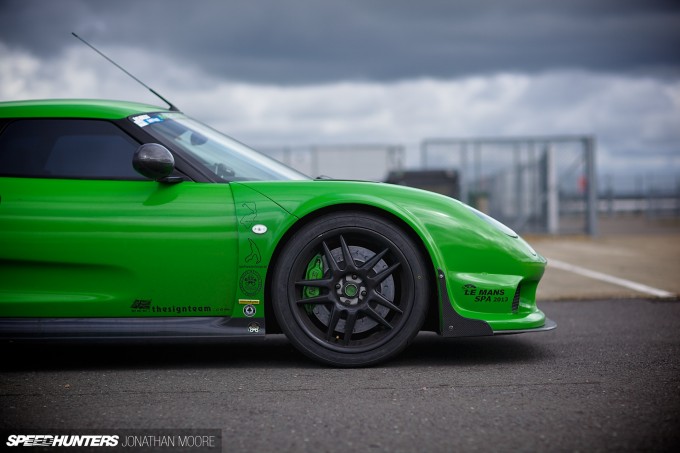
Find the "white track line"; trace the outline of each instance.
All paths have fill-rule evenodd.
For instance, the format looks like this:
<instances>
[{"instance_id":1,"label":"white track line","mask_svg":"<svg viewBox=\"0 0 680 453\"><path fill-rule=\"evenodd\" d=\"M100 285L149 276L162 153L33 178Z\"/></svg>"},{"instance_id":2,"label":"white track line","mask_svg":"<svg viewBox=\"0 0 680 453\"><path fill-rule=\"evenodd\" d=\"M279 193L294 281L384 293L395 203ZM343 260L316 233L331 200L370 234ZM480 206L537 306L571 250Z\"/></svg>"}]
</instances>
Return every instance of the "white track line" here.
<instances>
[{"instance_id":1,"label":"white track line","mask_svg":"<svg viewBox=\"0 0 680 453\"><path fill-rule=\"evenodd\" d=\"M599 272L591 270L553 259L548 259L548 265L555 268L574 273L590 278L610 283L628 288L640 292L656 296L656 297L667 298L676 297L673 293L628 280L623 279Z\"/></svg>"}]
</instances>

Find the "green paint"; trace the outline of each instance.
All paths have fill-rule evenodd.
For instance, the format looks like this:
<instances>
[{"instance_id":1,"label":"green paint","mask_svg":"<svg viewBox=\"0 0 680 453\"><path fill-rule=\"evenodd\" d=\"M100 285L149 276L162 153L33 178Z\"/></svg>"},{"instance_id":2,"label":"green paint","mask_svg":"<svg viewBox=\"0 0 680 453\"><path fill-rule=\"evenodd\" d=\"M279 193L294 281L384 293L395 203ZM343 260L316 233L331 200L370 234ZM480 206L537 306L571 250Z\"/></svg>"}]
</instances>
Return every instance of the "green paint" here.
<instances>
[{"instance_id":1,"label":"green paint","mask_svg":"<svg viewBox=\"0 0 680 453\"><path fill-rule=\"evenodd\" d=\"M267 303L271 289L265 286L276 263L271 262L287 233L318 213L362 209L380 213L414 234L431 264L432 276L438 268L443 271L453 308L464 317L486 320L495 330L524 329L543 326L545 317L535 304L536 289L547 261L534 253L521 238L512 238L482 219L457 200L420 190L379 183L319 180L291 181L244 181L228 183L190 182L166 184L149 181L116 181L0 177L0 317L66 317L243 316L242 310L233 308L238 299L257 299ZM62 100L0 103L0 118L93 118L113 121L146 112L167 111L153 106L123 102ZM465 284L501 293L507 300L480 301L465 295ZM256 273L263 282L255 294L243 294L238 281L248 270ZM323 278L323 262L319 254L308 265L306 279ZM521 304L516 314L511 311L512 296L521 284ZM258 236L251 231L254 223L265 225L268 232ZM319 296L318 288L304 287L305 298ZM355 297L358 288L346 285L345 295Z\"/></svg>"}]
</instances>

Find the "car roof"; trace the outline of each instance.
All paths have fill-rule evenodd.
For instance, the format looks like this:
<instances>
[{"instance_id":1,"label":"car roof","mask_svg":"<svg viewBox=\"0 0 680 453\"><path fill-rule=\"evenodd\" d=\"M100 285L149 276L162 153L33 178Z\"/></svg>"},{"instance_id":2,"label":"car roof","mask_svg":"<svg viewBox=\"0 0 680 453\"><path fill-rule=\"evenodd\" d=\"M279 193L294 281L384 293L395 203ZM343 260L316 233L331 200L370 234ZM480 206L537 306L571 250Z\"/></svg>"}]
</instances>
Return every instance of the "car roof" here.
<instances>
[{"instance_id":1,"label":"car roof","mask_svg":"<svg viewBox=\"0 0 680 453\"><path fill-rule=\"evenodd\" d=\"M168 112L168 109L146 104L125 101L82 99L51 99L49 100L31 100L4 102L0 102L0 118L82 118L105 119L120 119L132 115L151 112Z\"/></svg>"}]
</instances>

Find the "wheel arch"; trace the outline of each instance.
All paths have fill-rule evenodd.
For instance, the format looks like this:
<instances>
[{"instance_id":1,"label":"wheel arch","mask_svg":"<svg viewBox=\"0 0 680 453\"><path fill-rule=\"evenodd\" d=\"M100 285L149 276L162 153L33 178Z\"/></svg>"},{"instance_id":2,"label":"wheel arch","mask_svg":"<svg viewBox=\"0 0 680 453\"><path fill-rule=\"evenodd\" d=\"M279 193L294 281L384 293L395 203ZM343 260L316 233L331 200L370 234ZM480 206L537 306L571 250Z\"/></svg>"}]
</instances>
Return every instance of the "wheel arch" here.
<instances>
[{"instance_id":1,"label":"wheel arch","mask_svg":"<svg viewBox=\"0 0 680 453\"><path fill-rule=\"evenodd\" d=\"M293 224L284 234L278 242L272 255L265 280L265 309L266 329L267 333L283 333L273 312L272 293L272 280L275 268L278 264L282 250L287 242L301 229L318 218L330 213L357 212L369 213L380 217L393 223L412 240L421 256L427 262L429 296L427 301L428 307L427 315L421 331L438 331L439 321L439 300L434 262L421 236L403 219L391 212L372 205L357 203L344 203L321 207L306 214Z\"/></svg>"}]
</instances>

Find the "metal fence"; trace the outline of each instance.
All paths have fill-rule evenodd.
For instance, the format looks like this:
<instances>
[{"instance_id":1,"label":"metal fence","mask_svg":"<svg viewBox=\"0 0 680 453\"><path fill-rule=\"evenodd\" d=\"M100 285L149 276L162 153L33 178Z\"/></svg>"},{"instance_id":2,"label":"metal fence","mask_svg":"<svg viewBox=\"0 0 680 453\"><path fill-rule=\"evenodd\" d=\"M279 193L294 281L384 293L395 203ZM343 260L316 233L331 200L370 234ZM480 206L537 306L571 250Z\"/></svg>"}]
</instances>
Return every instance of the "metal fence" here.
<instances>
[{"instance_id":1,"label":"metal fence","mask_svg":"<svg viewBox=\"0 0 680 453\"><path fill-rule=\"evenodd\" d=\"M291 167L311 177L328 176L337 179L345 179L379 181L384 181L389 173L403 168L405 155L404 147L400 145L378 144L371 144L367 145L319 145L258 149L263 153L282 162Z\"/></svg>"},{"instance_id":2,"label":"metal fence","mask_svg":"<svg viewBox=\"0 0 680 453\"><path fill-rule=\"evenodd\" d=\"M489 214L520 232L531 232L557 234L562 233L578 233L597 234L597 186L595 166L595 138L588 136L555 136L547 137L440 139L427 139L421 143L421 168L426 169L453 169L459 173L460 199Z\"/></svg>"},{"instance_id":3,"label":"metal fence","mask_svg":"<svg viewBox=\"0 0 680 453\"><path fill-rule=\"evenodd\" d=\"M618 175L607 174L600 178L600 192L599 211L603 216L612 217L623 214L630 215L639 215L649 218L680 218L680 175L664 174L642 175L638 174Z\"/></svg>"},{"instance_id":4,"label":"metal fence","mask_svg":"<svg viewBox=\"0 0 680 453\"><path fill-rule=\"evenodd\" d=\"M521 233L578 234L598 234L598 214L608 219L623 214L633 214L649 218L680 217L680 175L658 176L605 175L596 180L595 155L595 138L590 136L537 136L509 138L444 138L423 140L419 149L409 149L412 158L420 156L420 168L405 168L406 152L405 146L388 144L352 145L313 145L260 149L266 154L312 177L324 175L337 179L350 179L383 181L423 188L457 198L491 215Z\"/></svg>"}]
</instances>

